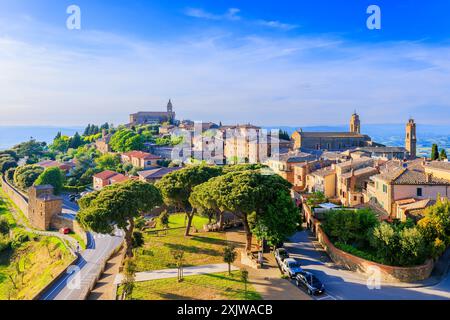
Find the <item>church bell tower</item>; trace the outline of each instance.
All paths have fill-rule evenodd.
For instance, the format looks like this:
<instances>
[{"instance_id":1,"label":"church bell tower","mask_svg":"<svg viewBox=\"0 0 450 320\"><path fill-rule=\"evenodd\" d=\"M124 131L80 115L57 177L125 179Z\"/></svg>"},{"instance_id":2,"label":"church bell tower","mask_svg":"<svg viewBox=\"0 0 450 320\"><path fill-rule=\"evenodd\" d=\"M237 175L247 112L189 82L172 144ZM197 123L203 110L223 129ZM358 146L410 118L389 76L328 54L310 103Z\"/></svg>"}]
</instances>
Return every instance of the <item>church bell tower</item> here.
<instances>
[{"instance_id":1,"label":"church bell tower","mask_svg":"<svg viewBox=\"0 0 450 320\"><path fill-rule=\"evenodd\" d=\"M355 109L355 111L352 116L350 122L350 132L355 133L356 133L360 134L361 130L361 126L359 116Z\"/></svg>"},{"instance_id":2,"label":"church bell tower","mask_svg":"<svg viewBox=\"0 0 450 320\"><path fill-rule=\"evenodd\" d=\"M409 119L409 120L406 126L406 132L405 147L409 154L410 159L415 159L417 155L416 150L417 146L416 129L416 124L413 119Z\"/></svg>"},{"instance_id":3,"label":"church bell tower","mask_svg":"<svg viewBox=\"0 0 450 320\"><path fill-rule=\"evenodd\" d=\"M167 111L168 113L172 113L173 111L173 106L171 100L172 99L170 99L167 105Z\"/></svg>"}]
</instances>

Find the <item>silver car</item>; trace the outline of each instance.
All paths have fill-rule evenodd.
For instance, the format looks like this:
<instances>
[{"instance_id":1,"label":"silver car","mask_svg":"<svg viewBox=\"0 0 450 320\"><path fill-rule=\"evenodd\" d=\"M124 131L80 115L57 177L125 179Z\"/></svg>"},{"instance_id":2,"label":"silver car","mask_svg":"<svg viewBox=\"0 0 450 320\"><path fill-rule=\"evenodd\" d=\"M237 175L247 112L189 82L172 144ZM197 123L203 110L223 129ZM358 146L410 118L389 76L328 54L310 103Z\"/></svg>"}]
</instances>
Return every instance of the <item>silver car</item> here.
<instances>
[{"instance_id":1,"label":"silver car","mask_svg":"<svg viewBox=\"0 0 450 320\"><path fill-rule=\"evenodd\" d=\"M293 278L299 273L303 271L299 262L292 258L286 258L281 265L281 267L282 271L290 277Z\"/></svg>"}]
</instances>

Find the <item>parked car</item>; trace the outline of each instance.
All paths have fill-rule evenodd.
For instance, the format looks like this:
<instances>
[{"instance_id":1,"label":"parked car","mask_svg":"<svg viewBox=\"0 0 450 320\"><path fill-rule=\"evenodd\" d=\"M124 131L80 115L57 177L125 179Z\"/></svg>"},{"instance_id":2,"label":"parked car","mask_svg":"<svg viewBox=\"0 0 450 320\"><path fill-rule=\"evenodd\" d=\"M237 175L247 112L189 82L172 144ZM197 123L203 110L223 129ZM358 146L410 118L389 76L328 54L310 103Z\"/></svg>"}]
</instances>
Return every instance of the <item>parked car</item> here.
<instances>
[{"instance_id":1,"label":"parked car","mask_svg":"<svg viewBox=\"0 0 450 320\"><path fill-rule=\"evenodd\" d=\"M292 278L294 278L296 275L297 274L303 271L299 262L292 258L286 258L281 265L281 268L283 272Z\"/></svg>"},{"instance_id":2,"label":"parked car","mask_svg":"<svg viewBox=\"0 0 450 320\"><path fill-rule=\"evenodd\" d=\"M60 233L65 235L70 234L71 231L70 228L61 228L59 231Z\"/></svg>"},{"instance_id":3,"label":"parked car","mask_svg":"<svg viewBox=\"0 0 450 320\"><path fill-rule=\"evenodd\" d=\"M305 289L309 295L316 295L323 294L325 291L325 287L321 281L314 275L312 273L305 271L301 271L303 272L298 273L295 278L296 280L296 285Z\"/></svg>"},{"instance_id":4,"label":"parked car","mask_svg":"<svg viewBox=\"0 0 450 320\"><path fill-rule=\"evenodd\" d=\"M275 258L278 264L281 266L282 262L286 259L289 258L289 255L285 248L279 248L275 250Z\"/></svg>"}]
</instances>

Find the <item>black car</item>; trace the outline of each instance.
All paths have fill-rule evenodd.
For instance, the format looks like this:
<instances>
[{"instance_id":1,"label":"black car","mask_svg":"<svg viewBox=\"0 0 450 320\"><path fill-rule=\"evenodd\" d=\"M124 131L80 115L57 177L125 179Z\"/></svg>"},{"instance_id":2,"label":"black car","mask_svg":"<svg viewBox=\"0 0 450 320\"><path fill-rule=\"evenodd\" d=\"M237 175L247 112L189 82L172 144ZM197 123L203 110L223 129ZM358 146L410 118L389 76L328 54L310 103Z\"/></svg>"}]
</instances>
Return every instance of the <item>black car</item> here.
<instances>
[{"instance_id":1,"label":"black car","mask_svg":"<svg viewBox=\"0 0 450 320\"><path fill-rule=\"evenodd\" d=\"M279 248L275 250L275 257L277 262L278 262L280 266L281 264L285 259L289 258L289 255L287 251L283 248Z\"/></svg>"},{"instance_id":2,"label":"black car","mask_svg":"<svg viewBox=\"0 0 450 320\"><path fill-rule=\"evenodd\" d=\"M301 271L303 272L298 273L295 278L297 286L306 289L309 295L316 295L323 294L325 291L325 287L319 279L311 273L306 271Z\"/></svg>"}]
</instances>

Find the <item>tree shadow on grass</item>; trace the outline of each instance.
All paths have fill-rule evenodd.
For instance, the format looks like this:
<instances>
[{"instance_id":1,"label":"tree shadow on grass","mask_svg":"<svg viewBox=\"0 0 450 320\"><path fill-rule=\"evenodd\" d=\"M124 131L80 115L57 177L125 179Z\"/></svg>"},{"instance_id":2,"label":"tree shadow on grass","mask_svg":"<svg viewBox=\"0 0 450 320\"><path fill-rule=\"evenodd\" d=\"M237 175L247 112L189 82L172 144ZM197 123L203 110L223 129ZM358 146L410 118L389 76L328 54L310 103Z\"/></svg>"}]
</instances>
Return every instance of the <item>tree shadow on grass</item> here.
<instances>
[{"instance_id":1,"label":"tree shadow on grass","mask_svg":"<svg viewBox=\"0 0 450 320\"><path fill-rule=\"evenodd\" d=\"M198 236L193 236L192 235L191 240L200 242L205 243L223 246L227 245L229 243L227 240L223 239L210 237Z\"/></svg>"},{"instance_id":2,"label":"tree shadow on grass","mask_svg":"<svg viewBox=\"0 0 450 320\"><path fill-rule=\"evenodd\" d=\"M10 249L7 249L0 253L0 265L7 266L8 266L11 264L13 257L14 250Z\"/></svg>"},{"instance_id":3,"label":"tree shadow on grass","mask_svg":"<svg viewBox=\"0 0 450 320\"><path fill-rule=\"evenodd\" d=\"M241 284L241 288L234 288L227 286L216 285L213 283L206 281L204 283L200 284L193 282L188 282L192 286L198 287L199 290L203 289L208 289L216 291L220 293L223 297L235 299L238 298L243 299L256 300L260 300L260 297L258 293L253 291L247 291L246 295L244 289L244 284L239 280L231 278L230 277L216 274L207 274L202 276L214 278L225 281L229 281Z\"/></svg>"},{"instance_id":4,"label":"tree shadow on grass","mask_svg":"<svg viewBox=\"0 0 450 320\"><path fill-rule=\"evenodd\" d=\"M221 256L222 254L220 251L212 249L198 247L196 246L188 246L180 244L177 244L167 243L163 245L167 247L171 250L181 250L185 252L191 253L202 254L213 256Z\"/></svg>"}]
</instances>

